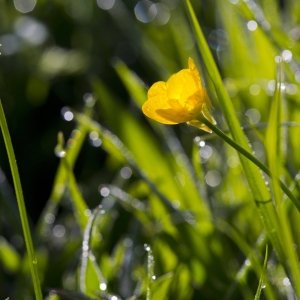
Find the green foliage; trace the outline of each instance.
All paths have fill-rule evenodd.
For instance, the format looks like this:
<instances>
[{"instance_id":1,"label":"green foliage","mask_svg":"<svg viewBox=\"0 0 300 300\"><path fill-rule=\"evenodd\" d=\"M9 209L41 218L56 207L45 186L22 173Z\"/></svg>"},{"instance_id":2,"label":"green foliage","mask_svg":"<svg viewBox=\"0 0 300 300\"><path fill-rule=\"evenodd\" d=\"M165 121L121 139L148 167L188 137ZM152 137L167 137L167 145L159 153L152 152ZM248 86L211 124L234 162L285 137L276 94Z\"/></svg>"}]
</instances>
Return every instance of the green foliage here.
<instances>
[{"instance_id":1,"label":"green foliage","mask_svg":"<svg viewBox=\"0 0 300 300\"><path fill-rule=\"evenodd\" d=\"M73 98L83 93L80 87L90 88L90 94L84 94L84 108L78 101L66 102L71 108L63 108L64 120L72 119L73 123L55 125L55 135L61 130L56 141L46 147L53 149L59 160L50 195L37 222L30 232L12 146L1 105L0 122L10 161L27 248L17 245L21 227L16 222L16 210L8 193L9 183L0 171L0 197L2 226L0 230L0 298L23 299L41 299L41 291L46 299L270 299L300 298L299 249L299 111L300 80L299 33L300 6L296 0L289 0L280 5L275 0L245 1L240 0L190 1L163 0L159 2L98 0L94 2L64 0L50 2L41 0L27 17L21 17L13 5L0 0L0 40L3 46L4 71L12 57L20 59L26 71L26 80L19 86L15 74L5 73L14 86L0 73L0 85L7 91L0 96L10 116L9 96L18 99L23 94L31 108L46 105L53 94L68 98L69 90L63 93L66 78L76 81ZM217 121L217 127L203 120L214 132L207 134L185 124L166 126L145 118L141 112L141 106L146 101L148 86L154 82L167 79L172 74L186 67L189 55L195 60L215 110L211 113ZM22 35L21 27L41 19L35 26L43 25L56 41L32 42L34 36ZM18 34L18 47L15 53L12 41ZM57 13L56 24L47 20ZM0 164L6 165L6 156L1 155ZM14 26L16 33L7 36ZM62 85L54 88L56 80ZM65 144L63 136L70 135Z\"/></svg>"}]
</instances>

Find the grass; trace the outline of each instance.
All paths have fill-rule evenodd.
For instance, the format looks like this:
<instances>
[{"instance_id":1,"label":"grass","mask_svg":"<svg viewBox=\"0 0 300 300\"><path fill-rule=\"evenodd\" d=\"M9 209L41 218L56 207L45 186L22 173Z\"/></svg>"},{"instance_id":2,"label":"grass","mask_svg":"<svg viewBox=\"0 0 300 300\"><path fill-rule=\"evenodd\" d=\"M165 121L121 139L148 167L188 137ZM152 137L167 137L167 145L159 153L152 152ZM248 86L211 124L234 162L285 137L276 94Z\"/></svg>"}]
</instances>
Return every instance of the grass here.
<instances>
[{"instance_id":1,"label":"grass","mask_svg":"<svg viewBox=\"0 0 300 300\"><path fill-rule=\"evenodd\" d=\"M186 66L189 55L196 61L215 109L212 113L217 122L216 126L202 120L214 133L209 135L185 124L166 126L144 118L141 112L141 106L147 98L147 85L139 76L139 70L134 71L119 58L112 60L112 68L130 99L126 103L117 89L91 73L88 80L93 93L87 97L82 111L70 109L74 116L73 129L65 144L63 134L59 132L56 153L60 160L49 199L36 225L30 231L15 158L3 110L0 105L0 123L10 163L26 245L26 252L18 251L6 235L0 232L0 256L3 287L1 296L13 299L230 299L287 299L300 298L299 251L299 150L299 83L296 74L300 71L299 42L292 32L300 16L299 10L291 8L296 2L290 0L283 13L276 1L230 1L216 0L211 3L219 21L218 31L208 30L210 21L206 16L206 2L183 0L175 9L169 10L164 6L156 6L170 13L170 20L160 27L158 17L148 24L138 23L122 1L106 11L126 37L137 49L141 63L147 74L146 82L164 80ZM79 182L74 171L80 158L84 165L86 157L82 154L87 141L98 150L97 155L105 156L105 163L91 178ZM285 31L277 30L288 17ZM12 213L7 215L8 222L13 223Z\"/></svg>"}]
</instances>

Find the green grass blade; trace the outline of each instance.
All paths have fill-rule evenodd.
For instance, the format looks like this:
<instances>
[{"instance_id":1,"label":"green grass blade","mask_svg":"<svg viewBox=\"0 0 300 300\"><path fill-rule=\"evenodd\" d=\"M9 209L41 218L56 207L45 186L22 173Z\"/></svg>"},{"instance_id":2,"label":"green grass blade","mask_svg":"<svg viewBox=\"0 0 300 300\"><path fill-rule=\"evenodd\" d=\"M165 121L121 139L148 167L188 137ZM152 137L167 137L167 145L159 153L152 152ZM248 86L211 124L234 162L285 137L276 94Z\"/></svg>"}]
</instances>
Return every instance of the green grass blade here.
<instances>
[{"instance_id":1,"label":"green grass blade","mask_svg":"<svg viewBox=\"0 0 300 300\"><path fill-rule=\"evenodd\" d=\"M207 71L214 84L216 92L220 102L221 107L227 122L230 131L235 141L249 152L251 152L251 150L238 120L232 103L225 88L221 77L207 43L202 32L193 9L189 0L186 0L187 8L195 34L196 39L200 52L202 55ZM271 197L269 192L261 176L257 167L251 166L250 162L246 159L242 158L241 159L247 179L252 190L254 198L259 201L269 201Z\"/></svg>"},{"instance_id":2,"label":"green grass blade","mask_svg":"<svg viewBox=\"0 0 300 300\"><path fill-rule=\"evenodd\" d=\"M75 213L76 218L82 232L83 232L87 225L88 221L88 217L86 214L87 209L88 211L88 206L83 198L81 193L77 185L75 176L66 159L66 157L65 157L63 158L62 158L64 166L65 166L68 184L73 202Z\"/></svg>"},{"instance_id":3,"label":"green grass blade","mask_svg":"<svg viewBox=\"0 0 300 300\"><path fill-rule=\"evenodd\" d=\"M260 298L261 292L264 287L265 283L265 277L264 273L262 273L260 278L258 287L254 300L259 300ZM268 245L266 245L266 249L264 262L263 267L263 271L267 270L266 269L268 257Z\"/></svg>"},{"instance_id":4,"label":"green grass blade","mask_svg":"<svg viewBox=\"0 0 300 300\"><path fill-rule=\"evenodd\" d=\"M162 300L166 300L169 299L168 296L170 288L170 286L172 283L173 278L174 274L171 272L166 274L165 274L156 279L155 280L152 284L151 291L151 296L153 300L158 299Z\"/></svg>"},{"instance_id":5,"label":"green grass blade","mask_svg":"<svg viewBox=\"0 0 300 300\"><path fill-rule=\"evenodd\" d=\"M251 153L251 150L246 138L237 119L233 104L230 99L222 81L222 79L204 36L201 29L192 6L189 0L183 1L186 4L187 10L195 35L198 46L208 73L214 84L217 95L223 112L234 141L241 147ZM272 243L282 261L284 261L285 256L280 241L278 225L278 220L276 212L271 200L271 196L258 167L252 164L249 159L245 158L240 155L240 159L248 182L259 211L263 223L266 229Z\"/></svg>"},{"instance_id":6,"label":"green grass blade","mask_svg":"<svg viewBox=\"0 0 300 300\"><path fill-rule=\"evenodd\" d=\"M278 178L280 174L281 161L280 158L281 148L280 150L281 133L280 126L282 99L282 93L281 89L282 83L282 75L281 62L279 62L278 67L277 82L274 97L274 102L271 109L269 120L269 126L266 133L266 145L268 156L268 161L272 174L272 185L274 193L274 197L277 208L278 217L281 228L281 240L285 254L286 260L290 262L287 263L288 275L290 278L291 283L298 298L300 298L300 283L299 260L296 253L290 227L287 216L283 207L283 196L280 189L280 184Z\"/></svg>"},{"instance_id":7,"label":"green grass blade","mask_svg":"<svg viewBox=\"0 0 300 300\"><path fill-rule=\"evenodd\" d=\"M145 249L147 252L147 287L146 300L151 300L152 298L151 291L153 279L154 273L154 263L155 263L151 247L149 245L145 245Z\"/></svg>"},{"instance_id":8,"label":"green grass blade","mask_svg":"<svg viewBox=\"0 0 300 300\"><path fill-rule=\"evenodd\" d=\"M27 216L25 204L23 196L21 184L20 179L13 148L10 136L5 117L1 101L0 102L0 124L8 156L12 174L18 204L21 221L24 235L27 252L29 259L29 264L31 272L33 283L35 295L37 300L43 300L42 295L38 273L37 262L36 256L34 250Z\"/></svg>"},{"instance_id":9,"label":"green grass blade","mask_svg":"<svg viewBox=\"0 0 300 300\"><path fill-rule=\"evenodd\" d=\"M91 246L92 233L93 225L98 214L102 210L102 206L98 206L93 212L90 217L87 225L85 229L84 234L82 245L82 249L81 264L79 272L80 274L79 284L80 286L80 291L92 297L95 295L95 291L105 291L107 286L107 282L105 278L104 278L95 258L90 248Z\"/></svg>"},{"instance_id":10,"label":"green grass blade","mask_svg":"<svg viewBox=\"0 0 300 300\"><path fill-rule=\"evenodd\" d=\"M49 227L49 224L45 222L45 216L49 213L56 214L57 208L64 191L66 183L66 171L62 161L60 161L55 177L53 185L49 199L45 207L42 212L38 222L36 231L37 233L37 237L40 239L44 237L48 227ZM88 132L87 128L82 124L77 124L76 128L73 130L69 139L67 142L67 146L65 150L68 164L71 169L74 165L81 149L86 136ZM93 107L93 103L89 103L84 110L84 114L88 116L92 115Z\"/></svg>"}]
</instances>

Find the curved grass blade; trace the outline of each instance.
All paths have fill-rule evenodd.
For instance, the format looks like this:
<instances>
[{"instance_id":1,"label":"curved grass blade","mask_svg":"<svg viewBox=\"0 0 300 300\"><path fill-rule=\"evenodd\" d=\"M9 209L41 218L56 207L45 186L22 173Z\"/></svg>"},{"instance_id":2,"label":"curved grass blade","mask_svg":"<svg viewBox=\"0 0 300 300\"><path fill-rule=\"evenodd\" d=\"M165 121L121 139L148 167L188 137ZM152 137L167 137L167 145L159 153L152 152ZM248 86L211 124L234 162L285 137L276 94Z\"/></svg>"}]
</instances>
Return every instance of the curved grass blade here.
<instances>
[{"instance_id":1,"label":"curved grass blade","mask_svg":"<svg viewBox=\"0 0 300 300\"><path fill-rule=\"evenodd\" d=\"M61 198L64 192L66 184L66 170L64 166L62 161L60 161L55 177L53 185L48 202L47 203L40 216L36 229L38 239L42 239L45 235L49 226L48 222L45 222L45 218L48 213L55 215ZM80 151L88 131L85 126L81 124L77 124L75 129L72 132L67 144L65 151L66 158L69 166L71 169L75 163ZM86 106L84 110L84 115L91 116L93 112L93 108L94 102L92 98L91 100L86 102Z\"/></svg>"},{"instance_id":2,"label":"curved grass blade","mask_svg":"<svg viewBox=\"0 0 300 300\"><path fill-rule=\"evenodd\" d=\"M79 283L81 292L89 296L93 296L95 291L105 291L107 287L107 282L102 273L90 248L92 232L93 225L98 214L98 213L102 211L102 206L100 205L94 210L90 217L87 225L85 229L84 234L82 245L82 251L80 272L80 276Z\"/></svg>"},{"instance_id":3,"label":"curved grass blade","mask_svg":"<svg viewBox=\"0 0 300 300\"><path fill-rule=\"evenodd\" d=\"M37 300L42 300L43 298L38 274L37 261L33 246L25 205L22 189L19 173L16 161L15 155L7 125L1 101L0 102L0 124L6 148L10 166L14 183L16 195L18 203L19 210L25 241L28 257L28 261L30 268L34 289L35 295Z\"/></svg>"},{"instance_id":4,"label":"curved grass blade","mask_svg":"<svg viewBox=\"0 0 300 300\"><path fill-rule=\"evenodd\" d=\"M26 210L22 189L21 183L12 144L4 113L1 101L0 102L0 124L8 156L13 179L17 201L23 230L27 252L29 260L29 264L32 277L35 295L37 300L42 300L42 295L39 278L38 274L37 261L32 241Z\"/></svg>"},{"instance_id":5,"label":"curved grass blade","mask_svg":"<svg viewBox=\"0 0 300 300\"><path fill-rule=\"evenodd\" d=\"M78 188L74 174L67 162L66 158L62 158L62 160L66 170L67 180L73 202L72 200L75 210L75 215L80 228L83 233L87 225L88 221L88 217L86 214L87 210L88 212L88 207L84 199L83 198L81 193Z\"/></svg>"},{"instance_id":6,"label":"curved grass blade","mask_svg":"<svg viewBox=\"0 0 300 300\"><path fill-rule=\"evenodd\" d=\"M214 84L219 101L233 139L238 146L244 149L249 153L251 153L251 149L243 132L235 113L234 107L223 84L220 74L198 22L192 6L189 0L184 0L192 26L194 30L197 44L210 77ZM270 239L280 258L281 262L285 263L285 257L283 247L281 243L279 231L280 231L277 213L273 204L271 195L266 185L259 168L250 162L249 157L245 158L241 155L239 155L247 179L264 226ZM285 192L290 193L287 189ZM299 201L295 201L296 204Z\"/></svg>"}]
</instances>

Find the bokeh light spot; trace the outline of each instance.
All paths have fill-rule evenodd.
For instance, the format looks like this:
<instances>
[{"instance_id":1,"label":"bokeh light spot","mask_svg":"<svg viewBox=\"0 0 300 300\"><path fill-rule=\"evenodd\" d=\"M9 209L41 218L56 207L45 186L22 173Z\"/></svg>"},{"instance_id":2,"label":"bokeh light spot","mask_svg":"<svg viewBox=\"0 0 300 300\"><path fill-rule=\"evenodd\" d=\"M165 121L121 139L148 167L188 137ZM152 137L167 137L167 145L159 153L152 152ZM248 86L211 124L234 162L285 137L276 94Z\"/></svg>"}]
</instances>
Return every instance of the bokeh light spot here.
<instances>
[{"instance_id":1,"label":"bokeh light spot","mask_svg":"<svg viewBox=\"0 0 300 300\"><path fill-rule=\"evenodd\" d=\"M138 20L143 23L148 23L154 19L155 15L156 14L150 13L150 9L153 4L154 3L148 0L141 0L143 1L139 1L135 7L134 10L135 15Z\"/></svg>"},{"instance_id":2,"label":"bokeh light spot","mask_svg":"<svg viewBox=\"0 0 300 300\"><path fill-rule=\"evenodd\" d=\"M24 16L19 18L18 18L16 22L15 23L15 30L18 36L19 36L24 39L28 42L34 45L38 45L43 43L45 40L48 34L45 26L39 22L38 22L34 19L28 16Z\"/></svg>"},{"instance_id":3,"label":"bokeh light spot","mask_svg":"<svg viewBox=\"0 0 300 300\"><path fill-rule=\"evenodd\" d=\"M292 52L289 50L284 50L282 53L282 57L285 62L290 62L292 59Z\"/></svg>"},{"instance_id":4,"label":"bokeh light spot","mask_svg":"<svg viewBox=\"0 0 300 300\"><path fill-rule=\"evenodd\" d=\"M132 170L128 167L123 167L120 172L121 177L125 179L129 179L130 178L132 174Z\"/></svg>"},{"instance_id":5,"label":"bokeh light spot","mask_svg":"<svg viewBox=\"0 0 300 300\"><path fill-rule=\"evenodd\" d=\"M66 121L69 121L73 120L74 116L74 114L70 111L66 111L68 112L65 112L63 116Z\"/></svg>"},{"instance_id":6,"label":"bokeh light spot","mask_svg":"<svg viewBox=\"0 0 300 300\"><path fill-rule=\"evenodd\" d=\"M110 9L114 6L115 2L115 0L97 0L97 4L100 8L104 10L108 10Z\"/></svg>"},{"instance_id":7,"label":"bokeh light spot","mask_svg":"<svg viewBox=\"0 0 300 300\"><path fill-rule=\"evenodd\" d=\"M214 187L218 186L220 184L221 180L221 176L219 172L215 170L212 170L208 172L205 177L206 182L209 186Z\"/></svg>"},{"instance_id":8,"label":"bokeh light spot","mask_svg":"<svg viewBox=\"0 0 300 300\"><path fill-rule=\"evenodd\" d=\"M261 117L261 115L259 111L257 109L251 108L252 109L248 109L245 114L248 117L251 124L256 124L260 121Z\"/></svg>"},{"instance_id":9,"label":"bokeh light spot","mask_svg":"<svg viewBox=\"0 0 300 300\"><path fill-rule=\"evenodd\" d=\"M60 225L55 225L53 229L53 232L54 236L58 237L59 238L63 237L64 236L66 231L64 226Z\"/></svg>"},{"instance_id":10,"label":"bokeh light spot","mask_svg":"<svg viewBox=\"0 0 300 300\"><path fill-rule=\"evenodd\" d=\"M229 43L229 39L228 35L225 31L221 29L216 29L218 30L214 30L209 34L208 38L208 42L210 47L215 50L220 51L225 49Z\"/></svg>"},{"instance_id":11,"label":"bokeh light spot","mask_svg":"<svg viewBox=\"0 0 300 300\"><path fill-rule=\"evenodd\" d=\"M106 197L110 194L110 190L106 187L102 187L104 188L101 188L100 192L101 196Z\"/></svg>"},{"instance_id":12,"label":"bokeh light spot","mask_svg":"<svg viewBox=\"0 0 300 300\"><path fill-rule=\"evenodd\" d=\"M286 89L288 94L293 95L297 94L298 90L298 87L294 84L288 84Z\"/></svg>"},{"instance_id":13,"label":"bokeh light spot","mask_svg":"<svg viewBox=\"0 0 300 300\"><path fill-rule=\"evenodd\" d=\"M150 19L154 18L153 19L157 25L163 25L167 23L169 21L170 17L170 12L169 8L165 5L161 3L156 3L158 4L153 4L149 9L149 13Z\"/></svg>"},{"instance_id":14,"label":"bokeh light spot","mask_svg":"<svg viewBox=\"0 0 300 300\"><path fill-rule=\"evenodd\" d=\"M27 13L33 10L37 2L36 0L14 0L14 5L16 9L17 10L22 13Z\"/></svg>"},{"instance_id":15,"label":"bokeh light spot","mask_svg":"<svg viewBox=\"0 0 300 300\"><path fill-rule=\"evenodd\" d=\"M251 31L255 31L257 29L258 25L256 21L252 20L247 23L247 28Z\"/></svg>"},{"instance_id":16,"label":"bokeh light spot","mask_svg":"<svg viewBox=\"0 0 300 300\"><path fill-rule=\"evenodd\" d=\"M249 88L251 94L255 96L259 94L261 89L260 90L260 86L256 84L254 84L250 86L250 90Z\"/></svg>"}]
</instances>

